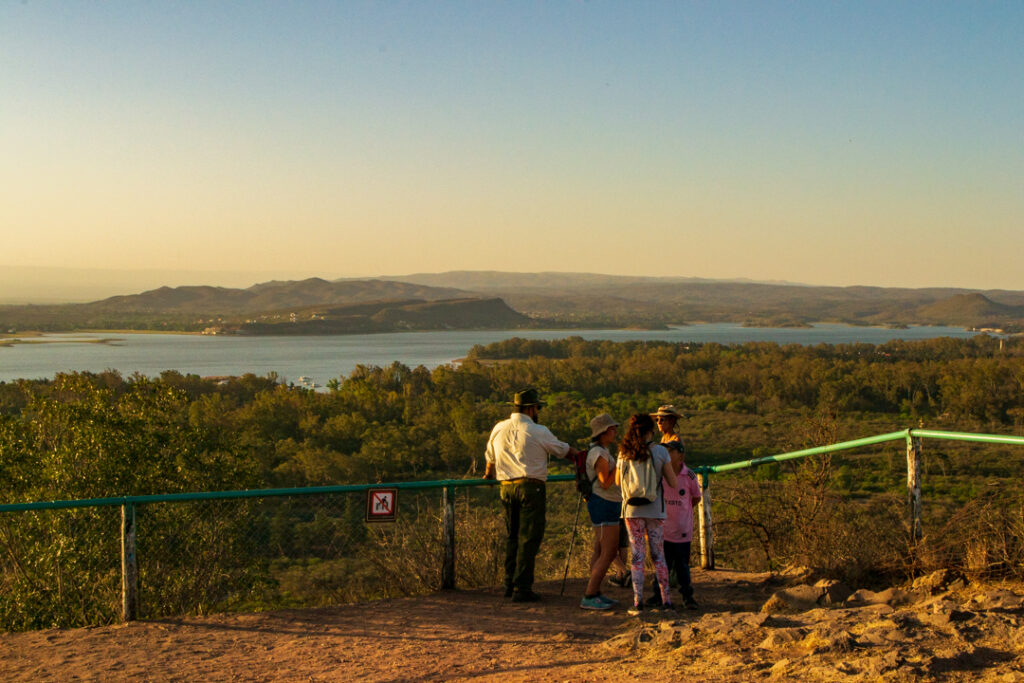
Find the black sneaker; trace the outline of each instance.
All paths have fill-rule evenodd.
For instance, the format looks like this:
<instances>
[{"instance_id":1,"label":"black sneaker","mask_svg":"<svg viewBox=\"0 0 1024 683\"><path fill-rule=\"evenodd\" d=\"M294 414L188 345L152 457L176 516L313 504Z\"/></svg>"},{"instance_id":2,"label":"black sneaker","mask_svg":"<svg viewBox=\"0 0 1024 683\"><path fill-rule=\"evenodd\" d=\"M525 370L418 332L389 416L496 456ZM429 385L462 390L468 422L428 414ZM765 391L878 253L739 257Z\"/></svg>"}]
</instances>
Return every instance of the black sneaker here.
<instances>
[{"instance_id":1,"label":"black sneaker","mask_svg":"<svg viewBox=\"0 0 1024 683\"><path fill-rule=\"evenodd\" d=\"M629 616L642 616L644 611L643 605L637 605L635 604L626 611Z\"/></svg>"},{"instance_id":2,"label":"black sneaker","mask_svg":"<svg viewBox=\"0 0 1024 683\"><path fill-rule=\"evenodd\" d=\"M512 597L512 602L519 603L536 602L541 600L541 596L531 590L527 589L528 590L521 590L515 591Z\"/></svg>"},{"instance_id":3,"label":"black sneaker","mask_svg":"<svg viewBox=\"0 0 1024 683\"><path fill-rule=\"evenodd\" d=\"M609 582L614 585L625 588L632 585L632 580L631 575L628 571L620 576L615 576L609 579Z\"/></svg>"},{"instance_id":4,"label":"black sneaker","mask_svg":"<svg viewBox=\"0 0 1024 683\"><path fill-rule=\"evenodd\" d=\"M662 605L662 600L660 595L656 594L647 599L645 602L645 607L658 607Z\"/></svg>"},{"instance_id":5,"label":"black sneaker","mask_svg":"<svg viewBox=\"0 0 1024 683\"><path fill-rule=\"evenodd\" d=\"M684 605L686 609L694 610L699 609L698 603L691 597L684 599Z\"/></svg>"}]
</instances>

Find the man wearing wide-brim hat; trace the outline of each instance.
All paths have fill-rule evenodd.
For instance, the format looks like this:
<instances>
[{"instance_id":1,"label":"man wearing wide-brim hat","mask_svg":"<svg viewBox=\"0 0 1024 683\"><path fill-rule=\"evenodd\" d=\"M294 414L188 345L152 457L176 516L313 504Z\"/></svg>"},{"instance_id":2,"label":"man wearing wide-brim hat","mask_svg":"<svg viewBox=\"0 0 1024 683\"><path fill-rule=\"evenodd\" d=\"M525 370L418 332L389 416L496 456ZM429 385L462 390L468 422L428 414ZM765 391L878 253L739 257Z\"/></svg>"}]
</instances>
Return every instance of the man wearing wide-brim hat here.
<instances>
[{"instance_id":1,"label":"man wearing wide-brim hat","mask_svg":"<svg viewBox=\"0 0 1024 683\"><path fill-rule=\"evenodd\" d=\"M505 512L506 525L505 594L516 602L531 602L540 598L533 590L535 560L543 537L546 521L546 484L549 456L572 457L577 451L558 439L546 427L538 423L539 410L546 405L534 387L515 393L513 401L514 411L509 418L498 423L492 430L485 453L486 464L484 478L500 480L500 496Z\"/></svg>"}]
</instances>

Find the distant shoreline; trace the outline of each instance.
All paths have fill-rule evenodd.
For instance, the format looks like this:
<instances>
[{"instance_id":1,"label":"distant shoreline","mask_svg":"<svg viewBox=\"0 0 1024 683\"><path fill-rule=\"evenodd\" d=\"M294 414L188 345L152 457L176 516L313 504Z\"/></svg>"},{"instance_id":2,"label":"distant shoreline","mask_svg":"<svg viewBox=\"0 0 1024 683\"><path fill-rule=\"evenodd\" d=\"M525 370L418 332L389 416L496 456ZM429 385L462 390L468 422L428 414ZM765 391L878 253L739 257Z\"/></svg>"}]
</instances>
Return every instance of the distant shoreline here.
<instances>
[{"instance_id":1,"label":"distant shoreline","mask_svg":"<svg viewBox=\"0 0 1024 683\"><path fill-rule=\"evenodd\" d=\"M111 335L115 334L150 335L162 334L173 335L201 335L201 332L174 330L143 330L121 329L75 329L64 331L51 331L47 332L36 330L30 330L14 333L0 333L0 344L7 342L32 343L71 343L75 341L63 339L52 342L46 342L45 338L57 335ZM84 342L96 342L96 339L80 340ZM39 341L25 341L29 339Z\"/></svg>"},{"instance_id":2,"label":"distant shoreline","mask_svg":"<svg viewBox=\"0 0 1024 683\"><path fill-rule=\"evenodd\" d=\"M26 346L31 345L66 344L100 344L113 345L122 340L107 337L99 338L77 339L47 339L45 334L39 336L26 339L15 337L0 339L0 347L8 347L16 345L22 345Z\"/></svg>"},{"instance_id":3,"label":"distant shoreline","mask_svg":"<svg viewBox=\"0 0 1024 683\"><path fill-rule=\"evenodd\" d=\"M177 330L150 330L114 329L80 329L67 332L63 332L43 333L46 334L141 334L154 334L193 335L202 335L202 332L197 331Z\"/></svg>"},{"instance_id":4,"label":"distant shoreline","mask_svg":"<svg viewBox=\"0 0 1024 683\"><path fill-rule=\"evenodd\" d=\"M386 367L397 361L410 367L424 365L430 369L467 357L473 347L500 343L511 339L538 340L565 340L568 349L574 338L622 343L674 343L681 353L691 344L739 345L761 341L782 344L838 344L859 343L882 344L899 337L908 341L947 336L957 338L974 336L960 328L927 326L903 332L830 323L814 330L783 329L771 330L744 328L735 323L713 323L706 325L689 325L662 331L555 329L510 329L479 331L458 330L299 337L229 336L216 340L193 334L124 333L120 334L54 334L17 343L0 339L0 381L48 378L67 371L103 372L111 369L129 376L136 373L154 377L168 370L202 376L274 373L277 378L305 376L324 386L331 380L350 373L357 365Z\"/></svg>"}]
</instances>

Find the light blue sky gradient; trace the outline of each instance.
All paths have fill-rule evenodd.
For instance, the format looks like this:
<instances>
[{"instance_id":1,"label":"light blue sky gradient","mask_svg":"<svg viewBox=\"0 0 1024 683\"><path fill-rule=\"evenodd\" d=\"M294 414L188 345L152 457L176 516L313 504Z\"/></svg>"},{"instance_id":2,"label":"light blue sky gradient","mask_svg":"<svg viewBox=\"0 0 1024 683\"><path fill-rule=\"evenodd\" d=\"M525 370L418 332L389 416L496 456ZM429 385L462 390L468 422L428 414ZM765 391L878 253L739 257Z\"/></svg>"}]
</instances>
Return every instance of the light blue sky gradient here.
<instances>
[{"instance_id":1,"label":"light blue sky gradient","mask_svg":"<svg viewBox=\"0 0 1024 683\"><path fill-rule=\"evenodd\" d=\"M1024 289L1024 63L1024 2L898 3L326 2L66 3L0 3L0 265L212 271L284 271L332 277L465 269L562 270L859 284Z\"/></svg>"}]
</instances>

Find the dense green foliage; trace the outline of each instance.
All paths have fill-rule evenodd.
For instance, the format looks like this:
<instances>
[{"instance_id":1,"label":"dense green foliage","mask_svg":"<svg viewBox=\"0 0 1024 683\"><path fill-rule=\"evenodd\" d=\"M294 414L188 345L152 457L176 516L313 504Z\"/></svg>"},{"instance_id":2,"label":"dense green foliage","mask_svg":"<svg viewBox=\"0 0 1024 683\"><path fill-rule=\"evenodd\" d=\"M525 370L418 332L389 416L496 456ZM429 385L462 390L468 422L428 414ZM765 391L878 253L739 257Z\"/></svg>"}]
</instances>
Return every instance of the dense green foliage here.
<instances>
[{"instance_id":1,"label":"dense green foliage","mask_svg":"<svg viewBox=\"0 0 1024 683\"><path fill-rule=\"evenodd\" d=\"M1022 344L1018 339L1000 352L1000 341L985 335L966 340L943 338L913 343L894 341L880 345L860 344L820 345L812 347L755 342L740 345L698 344L586 342L578 338L554 341L512 340L472 349L469 358L480 361L491 359L530 359L522 365L507 366L509 372L520 372L522 367L537 367L544 360L562 360L535 374L537 381L545 381L552 389L576 392L591 400L619 393L676 395L676 400L692 410L716 409L763 414L790 409L825 409L842 412L893 414L906 418L938 418L964 425L1019 423L1023 415L1024 367L1021 362Z\"/></svg>"},{"instance_id":2,"label":"dense green foliage","mask_svg":"<svg viewBox=\"0 0 1024 683\"><path fill-rule=\"evenodd\" d=\"M694 416L682 426L694 453L710 462L749 456L794 444L794 429L773 429L823 412L837 415L842 438L872 433L874 422L886 431L916 424L977 431L1019 429L1024 418L1024 344L1013 342L1001 351L998 340L980 335L970 340L939 339L914 343L788 346L765 343L684 345L661 342L588 342L578 338L555 341L515 339L475 349L459 368L360 367L319 393L280 384L274 377L248 376L217 382L167 371L158 378L122 377L115 373L59 375L56 380L0 384L0 431L3 454L2 483L7 501L267 486L297 486L459 476L476 471L490 426L508 412L508 398L521 386L537 385L552 403L541 417L558 435L577 444L586 437L589 417L605 410L621 418L672 401ZM741 433L707 434L709 428L722 429L724 419ZM747 440L742 431L759 425L758 442Z\"/></svg>"},{"instance_id":3,"label":"dense green foliage","mask_svg":"<svg viewBox=\"0 0 1024 683\"><path fill-rule=\"evenodd\" d=\"M690 466L738 460L923 424L931 428L1020 434L1024 420L1024 343L980 336L973 339L806 347L756 343L740 345L511 340L475 349L459 368L360 367L319 393L279 383L276 377L245 376L219 382L167 371L158 378L122 377L115 372L59 375L55 380L0 383L0 489L6 502L245 488L286 487L479 476L490 426L508 414L511 393L529 384L541 388L550 404L540 416L561 438L582 446L590 416L607 411L621 419L671 401L691 415L680 427L689 447ZM368 568L352 560L370 546L386 547L386 534L366 532L359 500L280 500L208 507L164 505L140 507L140 552L148 615L256 604L300 604L297 573L302 566L325 581L317 599L328 600L354 595L328 577L337 573L366 582ZM0 624L11 629L114 620L119 578L116 508L0 515ZM777 515L802 475L800 469L775 465L730 477L735 493L719 497L722 547L738 563L771 565L797 556L791 538L810 548L821 538ZM926 453L925 493L936 525L988 485L1017 478L1024 454L1010 447L936 443ZM893 511L881 496L901 495L906 469L898 445L833 460L815 470L820 494L814 506L785 503L823 528L834 523L835 500ZM414 515L429 515L432 503L417 501ZM374 555L382 571L396 563ZM553 521L570 512L552 508Z\"/></svg>"}]
</instances>

